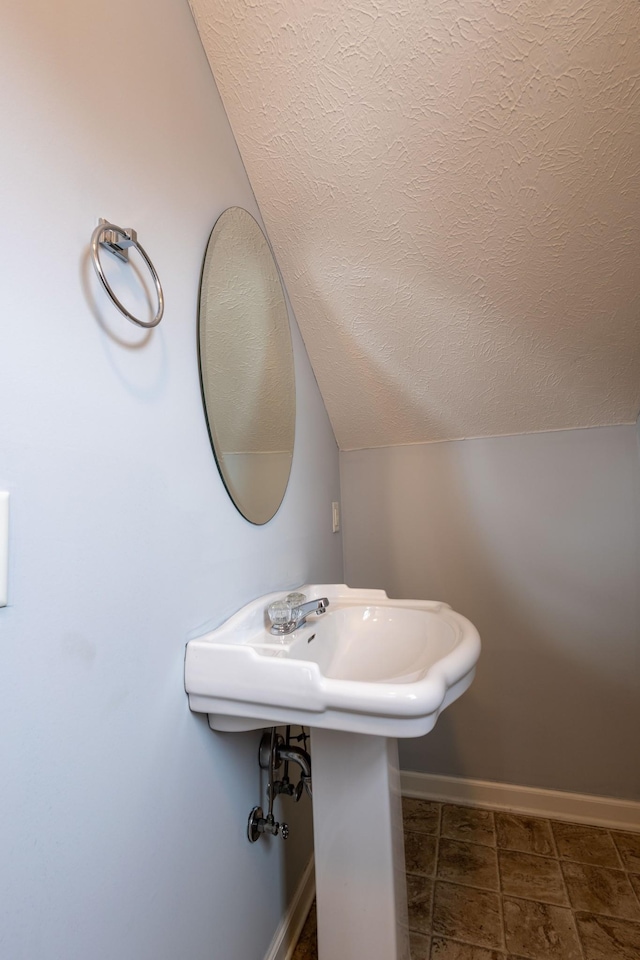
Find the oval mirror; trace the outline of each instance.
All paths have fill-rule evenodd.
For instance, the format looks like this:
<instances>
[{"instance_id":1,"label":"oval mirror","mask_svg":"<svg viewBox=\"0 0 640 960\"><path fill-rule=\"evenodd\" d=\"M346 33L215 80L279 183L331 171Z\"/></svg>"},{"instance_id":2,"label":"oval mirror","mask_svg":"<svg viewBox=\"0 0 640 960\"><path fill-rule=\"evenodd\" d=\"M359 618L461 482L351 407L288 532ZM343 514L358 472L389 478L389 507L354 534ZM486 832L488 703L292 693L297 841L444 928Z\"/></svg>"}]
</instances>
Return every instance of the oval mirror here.
<instances>
[{"instance_id":1,"label":"oval mirror","mask_svg":"<svg viewBox=\"0 0 640 960\"><path fill-rule=\"evenodd\" d=\"M295 425L295 385L293 355L287 309L277 268L264 234L255 219L241 207L231 207L216 222L207 246L201 280L198 321L199 364L203 399L210 438L221 477L235 505L245 518L255 524L264 524L272 518L280 506L288 483L293 453Z\"/></svg>"}]
</instances>

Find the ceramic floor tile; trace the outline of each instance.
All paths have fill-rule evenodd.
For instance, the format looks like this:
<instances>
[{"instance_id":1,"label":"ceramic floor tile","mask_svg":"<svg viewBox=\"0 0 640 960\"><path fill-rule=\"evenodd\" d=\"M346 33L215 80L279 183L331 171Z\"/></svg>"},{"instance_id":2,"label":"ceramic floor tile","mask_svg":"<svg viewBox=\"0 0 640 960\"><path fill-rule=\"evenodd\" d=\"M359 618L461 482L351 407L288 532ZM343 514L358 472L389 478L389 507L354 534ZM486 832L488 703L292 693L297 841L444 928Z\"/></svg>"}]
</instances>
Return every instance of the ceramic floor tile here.
<instances>
[{"instance_id":1,"label":"ceramic floor tile","mask_svg":"<svg viewBox=\"0 0 640 960\"><path fill-rule=\"evenodd\" d=\"M412 932L410 935L410 944L411 960L429 960L430 946L430 938Z\"/></svg>"},{"instance_id":2,"label":"ceramic floor tile","mask_svg":"<svg viewBox=\"0 0 640 960\"><path fill-rule=\"evenodd\" d=\"M420 833L413 833L407 832L404 839L405 849L405 867L407 874L414 874L424 876L433 876L435 872L437 838Z\"/></svg>"},{"instance_id":3,"label":"ceramic floor tile","mask_svg":"<svg viewBox=\"0 0 640 960\"><path fill-rule=\"evenodd\" d=\"M495 822L498 847L521 852L554 857L556 853L549 821L541 819L500 812L495 813Z\"/></svg>"},{"instance_id":4,"label":"ceramic floor tile","mask_svg":"<svg viewBox=\"0 0 640 960\"><path fill-rule=\"evenodd\" d=\"M579 910L597 914L603 914L625 919L640 921L640 906L626 874L620 870L573 862L563 862L562 867L571 904L574 910Z\"/></svg>"},{"instance_id":5,"label":"ceramic floor tile","mask_svg":"<svg viewBox=\"0 0 640 960\"><path fill-rule=\"evenodd\" d=\"M427 935L431 935L431 922L432 916L431 909L433 894L433 882L422 877L407 875L407 891L409 926L411 932Z\"/></svg>"},{"instance_id":6,"label":"ceramic floor tile","mask_svg":"<svg viewBox=\"0 0 640 960\"><path fill-rule=\"evenodd\" d=\"M317 940L314 938L313 942L311 942L300 940L297 945L291 960L318 960L317 944Z\"/></svg>"},{"instance_id":7,"label":"ceramic floor tile","mask_svg":"<svg viewBox=\"0 0 640 960\"><path fill-rule=\"evenodd\" d=\"M403 798L402 803L402 810L404 829L410 832L423 833L437 835L439 831L441 804L434 802L419 799Z\"/></svg>"},{"instance_id":8,"label":"ceramic floor tile","mask_svg":"<svg viewBox=\"0 0 640 960\"><path fill-rule=\"evenodd\" d=\"M577 925L584 952L585 960L640 960L640 924L608 917L591 915L586 913L577 913L576 918Z\"/></svg>"},{"instance_id":9,"label":"ceramic floor tile","mask_svg":"<svg viewBox=\"0 0 640 960\"><path fill-rule=\"evenodd\" d=\"M605 829L583 825L553 821L552 827L560 858L604 866L621 868L622 864L610 835Z\"/></svg>"},{"instance_id":10,"label":"ceramic floor tile","mask_svg":"<svg viewBox=\"0 0 640 960\"><path fill-rule=\"evenodd\" d=\"M505 960L505 955L501 952L441 938L434 938L432 944L431 960ZM411 960L416 960L412 955Z\"/></svg>"},{"instance_id":11,"label":"ceramic floor tile","mask_svg":"<svg viewBox=\"0 0 640 960\"><path fill-rule=\"evenodd\" d=\"M640 960L640 834L448 804L405 798L403 804L409 921L412 960ZM318 960L315 904L291 960Z\"/></svg>"},{"instance_id":12,"label":"ceramic floor tile","mask_svg":"<svg viewBox=\"0 0 640 960\"><path fill-rule=\"evenodd\" d=\"M569 906L559 862L554 859L508 850L499 850L500 880L503 894L563 906Z\"/></svg>"},{"instance_id":13,"label":"ceramic floor tile","mask_svg":"<svg viewBox=\"0 0 640 960\"><path fill-rule=\"evenodd\" d=\"M300 940L297 945L294 953L291 960L318 960L317 945L315 941L311 944Z\"/></svg>"},{"instance_id":14,"label":"ceramic floor tile","mask_svg":"<svg viewBox=\"0 0 640 960\"><path fill-rule=\"evenodd\" d=\"M640 873L640 833L636 834L616 832L612 832L612 836L623 862L625 868L631 872Z\"/></svg>"},{"instance_id":15,"label":"ceramic floor tile","mask_svg":"<svg viewBox=\"0 0 640 960\"><path fill-rule=\"evenodd\" d=\"M493 812L448 804L444 804L442 810L441 835L446 838L481 843L494 846L496 842Z\"/></svg>"},{"instance_id":16,"label":"ceramic floor tile","mask_svg":"<svg viewBox=\"0 0 640 960\"><path fill-rule=\"evenodd\" d=\"M317 960L317 922L315 901L306 921L291 960Z\"/></svg>"},{"instance_id":17,"label":"ceramic floor tile","mask_svg":"<svg viewBox=\"0 0 640 960\"><path fill-rule=\"evenodd\" d=\"M503 903L505 932L507 947L511 954L531 960L582 960L582 954L575 930L572 914L570 909L532 901L505 897Z\"/></svg>"},{"instance_id":18,"label":"ceramic floor tile","mask_svg":"<svg viewBox=\"0 0 640 960\"><path fill-rule=\"evenodd\" d=\"M502 927L498 895L493 893L455 884L436 881L433 912L433 934L439 936L461 941L477 946L481 946L500 950L503 946Z\"/></svg>"},{"instance_id":19,"label":"ceramic floor tile","mask_svg":"<svg viewBox=\"0 0 640 960\"><path fill-rule=\"evenodd\" d=\"M437 866L437 875L439 879L452 881L461 884L497 891L499 888L496 852L494 848L479 844L441 838L439 848Z\"/></svg>"}]
</instances>

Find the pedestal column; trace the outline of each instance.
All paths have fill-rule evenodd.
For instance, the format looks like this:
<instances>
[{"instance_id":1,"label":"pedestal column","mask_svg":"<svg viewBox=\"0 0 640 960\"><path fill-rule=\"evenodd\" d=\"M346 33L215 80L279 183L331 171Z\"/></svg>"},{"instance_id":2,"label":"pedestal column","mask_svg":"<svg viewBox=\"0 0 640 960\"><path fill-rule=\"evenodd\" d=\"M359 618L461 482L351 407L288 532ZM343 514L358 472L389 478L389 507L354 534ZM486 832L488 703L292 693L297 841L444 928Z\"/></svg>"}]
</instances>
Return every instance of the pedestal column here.
<instances>
[{"instance_id":1,"label":"pedestal column","mask_svg":"<svg viewBox=\"0 0 640 960\"><path fill-rule=\"evenodd\" d=\"M313 803L319 960L409 960L406 885L397 740L312 728Z\"/></svg>"}]
</instances>

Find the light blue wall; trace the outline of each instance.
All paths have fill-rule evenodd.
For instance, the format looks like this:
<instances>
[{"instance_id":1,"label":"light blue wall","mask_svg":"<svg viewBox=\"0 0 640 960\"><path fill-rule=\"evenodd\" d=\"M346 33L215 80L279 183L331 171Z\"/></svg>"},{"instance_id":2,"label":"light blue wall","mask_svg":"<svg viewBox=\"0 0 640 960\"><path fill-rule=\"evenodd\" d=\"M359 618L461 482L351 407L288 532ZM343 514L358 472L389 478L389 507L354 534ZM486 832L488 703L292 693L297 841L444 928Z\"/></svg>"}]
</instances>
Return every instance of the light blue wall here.
<instances>
[{"instance_id":1,"label":"light blue wall","mask_svg":"<svg viewBox=\"0 0 640 960\"><path fill-rule=\"evenodd\" d=\"M27 1L2 8L0 105L2 228L0 239L0 488L11 491L10 605L0 611L0 957L16 960L261 960L310 850L309 808L295 811L287 860L280 840L250 847L243 836L250 807L262 799L256 756L258 735L214 735L203 719L190 714L182 685L185 638L200 626L217 624L255 595L308 582L342 580L341 538L331 534L331 501L340 498L336 445L297 328L294 332L298 401L296 446L290 487L279 515L262 529L247 524L228 500L212 456L201 406L196 360L196 305L201 260L212 223L225 207L238 203L256 214L256 206L185 0ZM87 260L88 239L99 215L137 229L164 282L166 318L149 337L117 315L99 289ZM132 286L129 303L142 308Z\"/></svg>"}]
</instances>

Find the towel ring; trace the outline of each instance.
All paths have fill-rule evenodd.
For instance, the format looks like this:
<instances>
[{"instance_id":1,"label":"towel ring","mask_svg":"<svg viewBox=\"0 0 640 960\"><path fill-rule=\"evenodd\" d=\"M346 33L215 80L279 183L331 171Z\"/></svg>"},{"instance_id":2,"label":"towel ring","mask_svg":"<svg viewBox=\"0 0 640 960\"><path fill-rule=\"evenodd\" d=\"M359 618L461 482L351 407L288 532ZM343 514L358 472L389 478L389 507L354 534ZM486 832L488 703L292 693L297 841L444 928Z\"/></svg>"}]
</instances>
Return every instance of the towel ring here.
<instances>
[{"instance_id":1,"label":"towel ring","mask_svg":"<svg viewBox=\"0 0 640 960\"><path fill-rule=\"evenodd\" d=\"M153 328L161 321L164 311L164 299L159 277L151 260L137 239L137 232L132 229L123 229L100 217L98 225L94 230L91 237L91 255L94 267L99 278L108 295L119 311L133 323L144 328ZM157 295L158 307L154 319L148 322L139 319L130 313L117 297L108 283L99 258L99 245L104 247L124 262L129 262L128 253L128 247L134 247L138 252L146 264L153 278Z\"/></svg>"}]
</instances>

